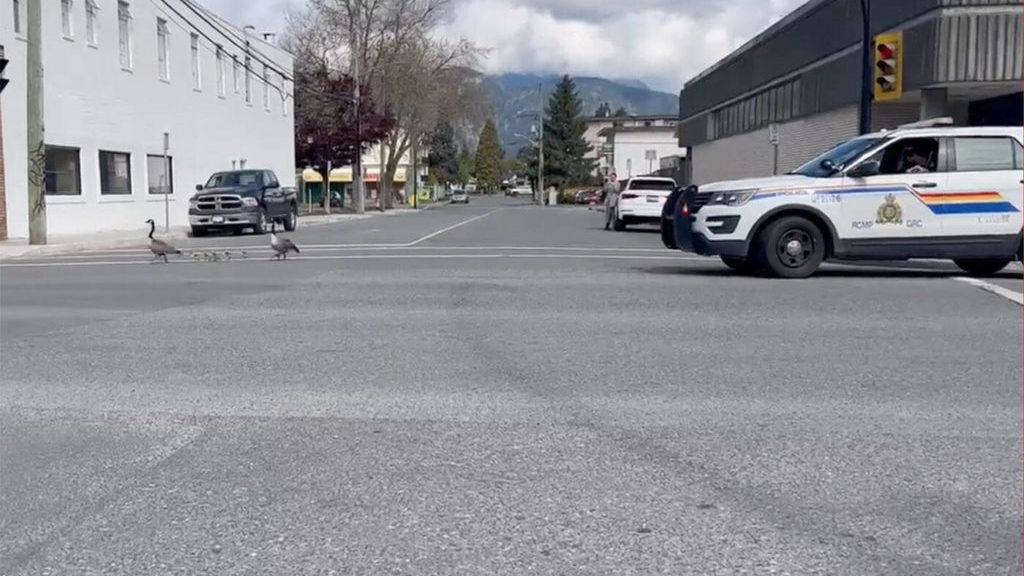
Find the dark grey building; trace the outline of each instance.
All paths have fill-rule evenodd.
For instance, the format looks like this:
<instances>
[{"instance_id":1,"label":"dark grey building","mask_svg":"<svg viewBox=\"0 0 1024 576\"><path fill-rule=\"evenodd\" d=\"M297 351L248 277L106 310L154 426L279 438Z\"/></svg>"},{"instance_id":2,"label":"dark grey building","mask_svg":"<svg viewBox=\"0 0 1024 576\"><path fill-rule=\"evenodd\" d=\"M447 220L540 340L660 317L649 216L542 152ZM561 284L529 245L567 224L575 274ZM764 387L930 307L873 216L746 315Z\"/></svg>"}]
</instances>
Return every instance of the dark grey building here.
<instances>
[{"instance_id":1,"label":"dark grey building","mask_svg":"<svg viewBox=\"0 0 1024 576\"><path fill-rule=\"evenodd\" d=\"M680 94L680 145L688 147L694 183L762 175L789 170L834 143L856 135L860 89L860 43L862 22L860 0L811 0L687 83ZM903 122L950 115L961 125L1021 125L1024 57L1024 0L872 0L872 34L903 33L902 95L899 99L873 103L873 129L892 128ZM770 132L778 135L778 150L770 143Z\"/></svg>"}]
</instances>

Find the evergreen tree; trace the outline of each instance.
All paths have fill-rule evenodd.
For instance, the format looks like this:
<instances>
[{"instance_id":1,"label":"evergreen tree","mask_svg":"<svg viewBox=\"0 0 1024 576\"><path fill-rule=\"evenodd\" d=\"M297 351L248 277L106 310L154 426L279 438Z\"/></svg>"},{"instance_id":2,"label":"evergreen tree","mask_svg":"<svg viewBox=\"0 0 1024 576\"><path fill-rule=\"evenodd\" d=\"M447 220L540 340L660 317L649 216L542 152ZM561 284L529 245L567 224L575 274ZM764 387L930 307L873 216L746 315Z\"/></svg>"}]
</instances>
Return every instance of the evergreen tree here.
<instances>
[{"instance_id":1,"label":"evergreen tree","mask_svg":"<svg viewBox=\"0 0 1024 576\"><path fill-rule=\"evenodd\" d=\"M617 117L621 117L628 116L629 114L627 110L623 107L620 106L612 115L612 116Z\"/></svg>"},{"instance_id":2,"label":"evergreen tree","mask_svg":"<svg viewBox=\"0 0 1024 576\"><path fill-rule=\"evenodd\" d=\"M459 170L458 151L455 139L455 132L450 123L442 122L436 126L430 137L430 152L428 156L429 172L435 176L437 182L445 184L459 180Z\"/></svg>"},{"instance_id":3,"label":"evergreen tree","mask_svg":"<svg viewBox=\"0 0 1024 576\"><path fill-rule=\"evenodd\" d=\"M582 104L573 80L569 75L564 75L556 86L550 97L544 127L545 185L564 186L589 182L596 161L584 157L590 148L585 139L586 124L581 114Z\"/></svg>"},{"instance_id":4,"label":"evergreen tree","mask_svg":"<svg viewBox=\"0 0 1024 576\"><path fill-rule=\"evenodd\" d=\"M595 112L594 116L598 118L607 118L612 115L612 111L609 104L606 101L599 106Z\"/></svg>"},{"instance_id":5,"label":"evergreen tree","mask_svg":"<svg viewBox=\"0 0 1024 576\"><path fill-rule=\"evenodd\" d=\"M493 119L488 119L481 132L476 154L475 169L478 184L488 191L494 191L500 189L502 178L504 153L501 149L495 124Z\"/></svg>"},{"instance_id":6,"label":"evergreen tree","mask_svg":"<svg viewBox=\"0 0 1024 576\"><path fill-rule=\"evenodd\" d=\"M463 186L467 185L471 179L475 177L476 172L475 167L475 155L468 151L462 151L457 158L457 177L453 179Z\"/></svg>"}]
</instances>

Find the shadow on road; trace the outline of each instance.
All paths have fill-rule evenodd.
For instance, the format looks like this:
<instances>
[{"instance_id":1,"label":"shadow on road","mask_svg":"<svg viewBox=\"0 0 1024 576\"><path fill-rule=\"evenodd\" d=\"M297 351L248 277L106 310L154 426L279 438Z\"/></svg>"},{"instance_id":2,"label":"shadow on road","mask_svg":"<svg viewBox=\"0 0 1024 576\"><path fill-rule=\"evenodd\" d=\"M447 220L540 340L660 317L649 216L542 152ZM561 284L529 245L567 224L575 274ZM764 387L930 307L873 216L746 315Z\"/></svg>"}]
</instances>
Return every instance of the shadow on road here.
<instances>
[{"instance_id":1,"label":"shadow on road","mask_svg":"<svg viewBox=\"0 0 1024 576\"><path fill-rule=\"evenodd\" d=\"M845 263L846 268L824 268L816 272L812 278L944 278L958 276L962 276L963 272L955 270L935 270L887 268L885 267L857 268ZM760 277L741 273L725 267L702 267L656 266L654 267L634 267L636 271L649 274L709 277L742 277L763 279ZM993 276L992 279L1021 279L1023 274L1011 272Z\"/></svg>"}]
</instances>

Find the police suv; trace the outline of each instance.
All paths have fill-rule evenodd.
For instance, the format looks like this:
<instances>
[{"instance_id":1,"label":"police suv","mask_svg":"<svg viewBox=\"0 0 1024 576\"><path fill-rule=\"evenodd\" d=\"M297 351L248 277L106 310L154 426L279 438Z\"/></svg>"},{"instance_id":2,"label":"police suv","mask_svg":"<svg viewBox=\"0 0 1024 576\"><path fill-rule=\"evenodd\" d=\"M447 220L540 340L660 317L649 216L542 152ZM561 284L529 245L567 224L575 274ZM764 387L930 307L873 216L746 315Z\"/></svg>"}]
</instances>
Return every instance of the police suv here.
<instances>
[{"instance_id":1,"label":"police suv","mask_svg":"<svg viewBox=\"0 0 1024 576\"><path fill-rule=\"evenodd\" d=\"M794 278L810 277L825 259L887 260L917 258L949 258L970 275L993 274L1021 256L1024 197L1024 130L1020 127L952 127L952 119L945 118L904 125L895 130L869 134L841 143L786 175L721 182L675 190L662 212L662 239L668 247L717 257L738 271Z\"/></svg>"}]
</instances>

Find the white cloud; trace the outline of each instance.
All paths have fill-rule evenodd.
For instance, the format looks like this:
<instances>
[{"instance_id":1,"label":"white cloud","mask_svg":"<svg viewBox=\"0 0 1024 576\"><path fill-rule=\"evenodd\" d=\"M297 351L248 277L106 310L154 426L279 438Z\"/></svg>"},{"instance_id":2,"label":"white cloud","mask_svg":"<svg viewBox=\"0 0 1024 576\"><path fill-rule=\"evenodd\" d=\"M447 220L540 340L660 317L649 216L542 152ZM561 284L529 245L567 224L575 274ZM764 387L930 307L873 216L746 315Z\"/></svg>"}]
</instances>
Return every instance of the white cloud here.
<instances>
[{"instance_id":1,"label":"white cloud","mask_svg":"<svg viewBox=\"0 0 1024 576\"><path fill-rule=\"evenodd\" d=\"M439 32L451 38L463 37L491 50L481 65L486 72L562 73L642 80L653 87L671 92L679 91L685 81L730 52L801 4L804 0L531 0L457 0L454 18ZM279 0L254 2L250 0L204 0L206 5L239 25L253 23L259 30L280 31L285 24L283 15L287 6L302 7L302 0Z\"/></svg>"}]
</instances>

